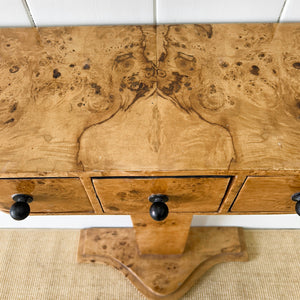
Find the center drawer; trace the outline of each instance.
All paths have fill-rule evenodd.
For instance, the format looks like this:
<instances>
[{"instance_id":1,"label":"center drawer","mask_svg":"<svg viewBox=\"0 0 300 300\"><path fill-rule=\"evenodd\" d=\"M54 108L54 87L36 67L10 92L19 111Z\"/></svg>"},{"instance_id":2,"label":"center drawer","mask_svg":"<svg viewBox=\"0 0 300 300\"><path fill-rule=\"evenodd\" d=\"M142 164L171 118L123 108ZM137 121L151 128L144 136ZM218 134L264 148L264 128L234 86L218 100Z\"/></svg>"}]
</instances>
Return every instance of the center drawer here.
<instances>
[{"instance_id":1,"label":"center drawer","mask_svg":"<svg viewBox=\"0 0 300 300\"><path fill-rule=\"evenodd\" d=\"M132 214L137 213L147 213L151 205L147 198L153 194L164 194L168 196L169 200L167 203L170 212L198 213L203 212L217 212L224 196L228 185L230 181L230 177L217 177L213 176L209 177L132 177L110 178L93 178L92 180L94 187L105 213L109 213L113 214L118 213Z\"/></svg>"}]
</instances>

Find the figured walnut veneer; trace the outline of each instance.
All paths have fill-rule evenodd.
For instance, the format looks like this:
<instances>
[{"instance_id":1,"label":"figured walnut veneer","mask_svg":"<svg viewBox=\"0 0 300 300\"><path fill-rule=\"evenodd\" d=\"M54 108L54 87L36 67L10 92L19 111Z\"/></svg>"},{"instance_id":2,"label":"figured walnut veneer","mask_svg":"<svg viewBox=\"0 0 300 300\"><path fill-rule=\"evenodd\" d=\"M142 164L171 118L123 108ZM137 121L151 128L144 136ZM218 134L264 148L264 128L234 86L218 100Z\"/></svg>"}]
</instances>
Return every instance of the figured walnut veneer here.
<instances>
[{"instance_id":1,"label":"figured walnut veneer","mask_svg":"<svg viewBox=\"0 0 300 300\"><path fill-rule=\"evenodd\" d=\"M221 263L235 261L247 261L248 257L243 240L243 234L241 229L235 228L191 228L185 252L182 256L172 255L165 256L153 255L139 255L134 233L132 228L97 228L85 229L81 231L80 242L78 250L78 262L83 263L105 263L113 266L124 274L135 286L140 291L149 299L153 299L176 300L181 298L196 282L204 273L216 264Z\"/></svg>"},{"instance_id":2,"label":"figured walnut veneer","mask_svg":"<svg viewBox=\"0 0 300 300\"><path fill-rule=\"evenodd\" d=\"M79 179L77 178L49 178L27 179L11 179L0 179L0 189L1 193L0 204L5 212L8 212L12 203L11 196L15 194L28 194L33 196L34 200L30 205L32 214L48 214L46 213L55 214L88 214L93 213L94 210L86 193Z\"/></svg>"},{"instance_id":3,"label":"figured walnut veneer","mask_svg":"<svg viewBox=\"0 0 300 300\"><path fill-rule=\"evenodd\" d=\"M291 194L299 192L300 160L300 24L287 24L214 24L141 26L109 26L0 29L0 189L0 208L6 212L12 204L11 194L21 192L33 195L32 212L41 214L72 213L100 214L105 213L131 214L134 230L100 230L105 242L91 231L94 242L88 240L82 235L82 248L92 245L93 250L82 253L87 257L95 255L97 260L109 263L123 270L147 296L157 299L175 299L182 295L203 272L216 263L228 260L245 260L246 256L239 232L235 229L189 230L193 213L221 214L240 213L292 213ZM148 217L150 193L166 193L169 197L170 216L159 224ZM170 259L173 266L174 258L170 254L181 255L182 269L188 266L188 271L175 280L172 276L166 281L151 275L153 262L156 266L155 273ZM130 241L129 251L121 247L122 238ZM155 256L151 263L143 258L145 254ZM140 263L141 267L131 265L132 258ZM113 252L106 256L109 242ZM215 240L217 249L208 242ZM121 239L111 237L116 233ZM179 291L175 289L183 282Z\"/></svg>"},{"instance_id":4,"label":"figured walnut veneer","mask_svg":"<svg viewBox=\"0 0 300 300\"><path fill-rule=\"evenodd\" d=\"M146 202L149 196L153 194L163 194L168 195L169 200L167 204L170 212L183 213L217 212L226 191L230 178L228 177L165 177L155 178L151 177L145 178L136 178L125 178L111 179L107 178L101 179L102 178L93 179L93 183L98 196L101 200L104 212L115 214L121 211L128 214L144 213L148 213L152 203L150 201Z\"/></svg>"},{"instance_id":5,"label":"figured walnut veneer","mask_svg":"<svg viewBox=\"0 0 300 300\"><path fill-rule=\"evenodd\" d=\"M110 170L235 170L298 170L300 166L299 139L300 89L299 24L218 24L202 25L117 26L22 29L0 29L1 80L0 85L0 144L0 169L2 173L13 172L58 172Z\"/></svg>"},{"instance_id":6,"label":"figured walnut veneer","mask_svg":"<svg viewBox=\"0 0 300 300\"><path fill-rule=\"evenodd\" d=\"M286 213L286 212L293 213L295 212L295 203L291 199L291 195L300 190L300 176L287 176L283 177L248 177L235 202L231 210L232 211L241 213L244 211L256 213L258 212L263 213L263 212Z\"/></svg>"},{"instance_id":7,"label":"figured walnut veneer","mask_svg":"<svg viewBox=\"0 0 300 300\"><path fill-rule=\"evenodd\" d=\"M273 212L268 209L253 209L252 195L247 192L247 204L236 196L252 189L242 187L248 176L290 176L297 181L300 165L299 143L300 139L300 91L298 82L300 78L300 24L213 24L141 26L109 26L0 29L0 178L75 177L80 178L95 213L111 212L126 213L131 204L115 205L114 201L122 201L122 196L109 201L105 195L101 207L98 201L104 191L99 191L90 178L106 176L227 176L232 178L225 191L213 200L201 199L207 207L201 210L202 204L189 202L195 209L189 208L188 200L180 209L184 212L224 213ZM9 205L2 198L1 203L3 209ZM275 212L291 212L287 209ZM288 191L296 192L292 186ZM280 184L273 187L280 190Z\"/></svg>"}]
</instances>

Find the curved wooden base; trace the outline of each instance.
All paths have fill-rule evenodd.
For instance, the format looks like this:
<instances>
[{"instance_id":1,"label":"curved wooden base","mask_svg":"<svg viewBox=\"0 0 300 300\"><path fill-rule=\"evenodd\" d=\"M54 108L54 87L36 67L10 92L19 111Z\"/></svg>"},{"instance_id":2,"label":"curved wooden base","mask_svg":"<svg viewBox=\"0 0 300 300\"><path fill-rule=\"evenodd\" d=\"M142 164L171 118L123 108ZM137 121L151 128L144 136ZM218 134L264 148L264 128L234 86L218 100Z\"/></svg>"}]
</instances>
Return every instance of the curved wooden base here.
<instances>
[{"instance_id":1,"label":"curved wooden base","mask_svg":"<svg viewBox=\"0 0 300 300\"><path fill-rule=\"evenodd\" d=\"M105 263L114 267L124 273L142 294L151 299L178 299L184 295L207 270L216 264L224 262L235 261L247 261L248 257L242 235L242 229L238 228L231 228L211 227L207 228L197 227L191 227L185 250L182 255L140 255L138 249L133 228L94 228L82 230L80 240L78 254L78 262L83 263Z\"/></svg>"}]
</instances>

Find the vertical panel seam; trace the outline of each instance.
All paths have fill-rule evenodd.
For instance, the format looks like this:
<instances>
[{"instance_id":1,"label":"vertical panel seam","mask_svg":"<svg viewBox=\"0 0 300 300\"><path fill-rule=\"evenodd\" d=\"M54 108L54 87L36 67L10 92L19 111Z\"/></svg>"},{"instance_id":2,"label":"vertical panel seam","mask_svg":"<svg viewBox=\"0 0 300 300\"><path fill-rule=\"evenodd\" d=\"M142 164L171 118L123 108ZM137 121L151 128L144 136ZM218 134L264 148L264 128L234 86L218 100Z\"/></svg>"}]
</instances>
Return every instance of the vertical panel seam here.
<instances>
[{"instance_id":1,"label":"vertical panel seam","mask_svg":"<svg viewBox=\"0 0 300 300\"><path fill-rule=\"evenodd\" d=\"M277 23L280 23L281 22L281 18L284 11L286 7L286 5L288 1L289 0L284 0L284 1L283 5L279 14L279 16L277 20Z\"/></svg>"},{"instance_id":2,"label":"vertical panel seam","mask_svg":"<svg viewBox=\"0 0 300 300\"><path fill-rule=\"evenodd\" d=\"M153 19L154 25L157 25L157 0L153 0Z\"/></svg>"},{"instance_id":3,"label":"vertical panel seam","mask_svg":"<svg viewBox=\"0 0 300 300\"><path fill-rule=\"evenodd\" d=\"M34 20L28 4L27 1L28 0L22 0L23 5L25 9L26 13L28 17L32 27L36 27L36 24Z\"/></svg>"}]
</instances>

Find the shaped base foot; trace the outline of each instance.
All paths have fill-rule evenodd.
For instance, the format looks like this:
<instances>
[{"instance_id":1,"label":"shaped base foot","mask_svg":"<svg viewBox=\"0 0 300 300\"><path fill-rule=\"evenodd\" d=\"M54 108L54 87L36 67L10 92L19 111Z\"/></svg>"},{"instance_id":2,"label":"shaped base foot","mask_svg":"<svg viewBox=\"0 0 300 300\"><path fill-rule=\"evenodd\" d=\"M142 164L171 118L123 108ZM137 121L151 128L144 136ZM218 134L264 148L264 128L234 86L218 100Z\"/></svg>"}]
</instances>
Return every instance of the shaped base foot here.
<instances>
[{"instance_id":1,"label":"shaped base foot","mask_svg":"<svg viewBox=\"0 0 300 300\"><path fill-rule=\"evenodd\" d=\"M216 264L224 262L239 261L247 261L248 257L242 235L242 229L238 228L206 227L191 227L185 250L182 255L140 255L138 249L133 228L94 228L81 230L80 242L78 252L78 262L83 263L104 263L110 265L123 272L130 280L140 292L150 299L178 299L184 295L205 272Z\"/></svg>"}]
</instances>

